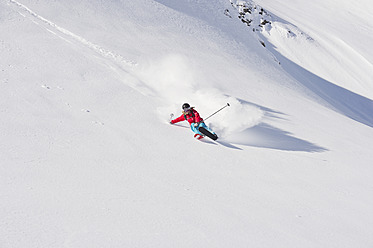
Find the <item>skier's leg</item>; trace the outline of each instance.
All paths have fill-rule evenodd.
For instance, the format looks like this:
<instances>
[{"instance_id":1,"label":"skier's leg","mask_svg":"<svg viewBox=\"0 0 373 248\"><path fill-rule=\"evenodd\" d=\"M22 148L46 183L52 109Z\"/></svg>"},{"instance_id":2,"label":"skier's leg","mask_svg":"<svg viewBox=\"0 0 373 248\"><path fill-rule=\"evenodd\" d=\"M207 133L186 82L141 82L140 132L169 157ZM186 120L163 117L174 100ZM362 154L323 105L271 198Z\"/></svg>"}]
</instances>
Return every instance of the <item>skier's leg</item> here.
<instances>
[{"instance_id":1,"label":"skier's leg","mask_svg":"<svg viewBox=\"0 0 373 248\"><path fill-rule=\"evenodd\" d=\"M194 128L194 124L191 125L191 130L195 133L200 135L203 136L203 135L198 129L201 124L199 126L195 127Z\"/></svg>"}]
</instances>

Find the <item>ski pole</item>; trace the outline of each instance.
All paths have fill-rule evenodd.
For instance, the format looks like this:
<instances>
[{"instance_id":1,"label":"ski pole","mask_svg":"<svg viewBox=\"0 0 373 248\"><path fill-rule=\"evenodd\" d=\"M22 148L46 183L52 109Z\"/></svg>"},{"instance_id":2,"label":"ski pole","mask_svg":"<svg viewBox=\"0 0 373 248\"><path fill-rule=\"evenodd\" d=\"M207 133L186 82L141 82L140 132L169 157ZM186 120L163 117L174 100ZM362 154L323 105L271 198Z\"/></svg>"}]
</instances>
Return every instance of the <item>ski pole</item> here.
<instances>
[{"instance_id":1,"label":"ski pole","mask_svg":"<svg viewBox=\"0 0 373 248\"><path fill-rule=\"evenodd\" d=\"M225 108L231 105L228 103L223 107L221 108L217 111L212 114L203 120L206 120L214 115Z\"/></svg>"},{"instance_id":2,"label":"ski pole","mask_svg":"<svg viewBox=\"0 0 373 248\"><path fill-rule=\"evenodd\" d=\"M169 122L171 123L171 121L174 115L173 113L170 114L170 118Z\"/></svg>"}]
</instances>

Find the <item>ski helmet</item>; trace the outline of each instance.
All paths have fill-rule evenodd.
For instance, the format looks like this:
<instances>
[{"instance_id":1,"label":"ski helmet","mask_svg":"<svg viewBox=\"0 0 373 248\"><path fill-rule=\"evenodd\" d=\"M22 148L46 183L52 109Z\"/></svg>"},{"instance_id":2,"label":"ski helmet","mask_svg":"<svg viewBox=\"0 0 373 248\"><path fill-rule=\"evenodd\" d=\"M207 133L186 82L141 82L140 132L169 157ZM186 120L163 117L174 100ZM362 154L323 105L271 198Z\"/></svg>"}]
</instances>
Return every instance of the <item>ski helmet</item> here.
<instances>
[{"instance_id":1,"label":"ski helmet","mask_svg":"<svg viewBox=\"0 0 373 248\"><path fill-rule=\"evenodd\" d=\"M185 112L189 110L190 109L190 105L188 103L184 103L182 106L182 108Z\"/></svg>"}]
</instances>

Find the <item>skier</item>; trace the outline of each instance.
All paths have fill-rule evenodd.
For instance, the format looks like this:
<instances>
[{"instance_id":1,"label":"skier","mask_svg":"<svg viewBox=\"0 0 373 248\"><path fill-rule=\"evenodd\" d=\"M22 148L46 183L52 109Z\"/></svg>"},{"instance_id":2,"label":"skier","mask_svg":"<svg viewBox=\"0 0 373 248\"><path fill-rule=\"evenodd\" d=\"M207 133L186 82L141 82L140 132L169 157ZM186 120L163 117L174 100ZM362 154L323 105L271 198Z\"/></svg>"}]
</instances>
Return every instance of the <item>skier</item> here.
<instances>
[{"instance_id":1,"label":"skier","mask_svg":"<svg viewBox=\"0 0 373 248\"><path fill-rule=\"evenodd\" d=\"M204 128L213 134L217 138L216 134L209 128L208 128L199 114L196 110L187 103L184 103L182 106L183 111L181 116L175 119L170 121L171 124L174 124L184 120L188 121L191 127L191 130L195 133L194 137L198 139L202 139L204 136L199 130L200 126Z\"/></svg>"}]
</instances>

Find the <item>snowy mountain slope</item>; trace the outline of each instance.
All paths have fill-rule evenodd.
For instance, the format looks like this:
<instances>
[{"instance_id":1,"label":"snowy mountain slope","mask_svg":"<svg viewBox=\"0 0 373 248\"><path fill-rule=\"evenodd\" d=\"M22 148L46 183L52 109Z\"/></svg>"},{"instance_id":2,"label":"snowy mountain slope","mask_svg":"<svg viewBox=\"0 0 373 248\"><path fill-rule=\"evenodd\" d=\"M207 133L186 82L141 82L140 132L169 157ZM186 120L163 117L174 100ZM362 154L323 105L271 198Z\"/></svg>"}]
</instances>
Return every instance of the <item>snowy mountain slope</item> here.
<instances>
[{"instance_id":1,"label":"snowy mountain slope","mask_svg":"<svg viewBox=\"0 0 373 248\"><path fill-rule=\"evenodd\" d=\"M372 99L373 57L370 47L370 42L373 38L372 34L373 26L369 21L372 17L373 8L369 2L363 0L355 2L352 4L342 2L324 1L316 1L306 4L289 2L265 1L258 1L265 8L269 5L269 9L291 23L288 23L280 20L274 20L272 29L264 33L274 45L279 52L287 57L294 62L320 77L332 83L345 88L359 94ZM280 33L291 31L290 40ZM299 29L305 33L302 34L295 34ZM306 34L306 39L302 39Z\"/></svg>"},{"instance_id":2,"label":"snowy mountain slope","mask_svg":"<svg viewBox=\"0 0 373 248\"><path fill-rule=\"evenodd\" d=\"M324 42L320 37L315 34L313 38L299 28L268 11L264 9L252 1L237 1L237 4L232 1L232 5L237 10L239 19L254 31L259 37L260 41L276 58L285 70L308 89L321 101L330 106L337 111L355 120L367 125L371 125L372 121L373 101L363 96L371 97L372 87L373 69L372 64L365 59L366 54L360 54L356 52L348 52L355 50L351 47L338 47L339 41L329 42ZM322 27L327 20L321 19L316 27ZM320 12L325 13L316 8L312 9L308 8L307 10L316 13ZM341 40L330 33L328 39ZM326 11L331 20L332 18L331 11ZM368 43L361 45L359 46L366 48ZM315 23L314 17L310 20ZM367 36L364 32L361 37ZM342 21L338 25L344 25ZM329 10L334 9L329 6ZM323 5L322 9L327 8ZM344 69L346 66L349 70ZM290 2L288 6L292 6ZM290 8L287 12L291 12Z\"/></svg>"},{"instance_id":3,"label":"snowy mountain slope","mask_svg":"<svg viewBox=\"0 0 373 248\"><path fill-rule=\"evenodd\" d=\"M358 95L350 103L352 115L316 101L321 99L299 79L304 77L313 82L314 74L300 71L298 66L288 70L282 59L274 58L274 50L265 49L238 19L226 17L223 11L229 7L233 17L233 8L228 1L217 1L214 5L207 1L112 1L12 1L0 1L1 79L0 104L1 108L0 183L1 208L0 241L4 247L296 247L370 247L373 242L370 235L373 218L370 210L373 202L370 196L372 187L370 148L373 144L371 123L369 107L358 109L359 104L370 104L370 100ZM221 144L196 142L189 129L167 124L170 112L180 113L180 105L188 100L205 117L229 101L232 106L207 121L222 137ZM325 100L330 99L339 103L343 100L333 83ZM319 86L327 80L320 77Z\"/></svg>"}]
</instances>

